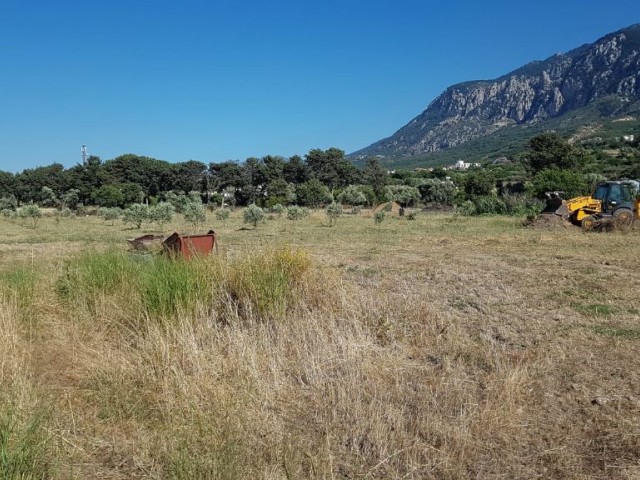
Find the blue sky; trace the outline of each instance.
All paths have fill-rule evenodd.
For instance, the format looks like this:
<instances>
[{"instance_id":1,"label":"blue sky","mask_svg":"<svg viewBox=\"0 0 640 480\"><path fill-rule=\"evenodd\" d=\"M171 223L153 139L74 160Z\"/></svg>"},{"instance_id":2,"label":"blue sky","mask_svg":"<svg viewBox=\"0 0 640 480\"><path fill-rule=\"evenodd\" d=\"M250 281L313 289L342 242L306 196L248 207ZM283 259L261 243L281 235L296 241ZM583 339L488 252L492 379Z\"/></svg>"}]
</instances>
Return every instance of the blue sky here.
<instances>
[{"instance_id":1,"label":"blue sky","mask_svg":"<svg viewBox=\"0 0 640 480\"><path fill-rule=\"evenodd\" d=\"M305 154L309 149L335 146L351 152L387 136L418 114L448 85L468 80L494 78L529 62L591 42L605 34L640 21L636 1L550 1L524 2L327 0L319 2L283 0L264 1L136 0L82 1L0 0L0 170L13 171L58 162L70 167L79 161L81 144L104 160L127 152L173 161L199 160L205 162L244 159L250 156Z\"/></svg>"}]
</instances>

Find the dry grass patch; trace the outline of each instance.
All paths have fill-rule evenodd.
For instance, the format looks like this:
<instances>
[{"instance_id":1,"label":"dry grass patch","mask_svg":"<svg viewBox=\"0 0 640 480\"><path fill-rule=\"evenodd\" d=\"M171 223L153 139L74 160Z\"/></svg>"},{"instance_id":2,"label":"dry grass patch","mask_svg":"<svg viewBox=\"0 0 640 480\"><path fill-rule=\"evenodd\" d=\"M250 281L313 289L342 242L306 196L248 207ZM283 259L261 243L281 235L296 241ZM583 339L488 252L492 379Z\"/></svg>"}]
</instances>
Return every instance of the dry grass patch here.
<instances>
[{"instance_id":1,"label":"dry grass patch","mask_svg":"<svg viewBox=\"0 0 640 480\"><path fill-rule=\"evenodd\" d=\"M112 246L131 234L120 228L103 227L94 219L75 219L73 235L95 238L85 253L1 262L0 284L4 295L0 317L0 399L15 406L23 433L37 418L38 436L25 472L35 478L364 478L451 479L474 478L635 478L640 456L637 299L640 245L634 232L586 235L578 230L525 230L514 219L492 218L467 219L444 214L419 216L413 223L396 217L374 228L370 218L348 217L334 229L324 228L321 214L292 225L284 219L269 220L258 232L241 230L241 220L235 213L220 230L221 254L195 263L132 256ZM70 233L63 219L57 227L42 221L52 241Z\"/></svg>"}]
</instances>

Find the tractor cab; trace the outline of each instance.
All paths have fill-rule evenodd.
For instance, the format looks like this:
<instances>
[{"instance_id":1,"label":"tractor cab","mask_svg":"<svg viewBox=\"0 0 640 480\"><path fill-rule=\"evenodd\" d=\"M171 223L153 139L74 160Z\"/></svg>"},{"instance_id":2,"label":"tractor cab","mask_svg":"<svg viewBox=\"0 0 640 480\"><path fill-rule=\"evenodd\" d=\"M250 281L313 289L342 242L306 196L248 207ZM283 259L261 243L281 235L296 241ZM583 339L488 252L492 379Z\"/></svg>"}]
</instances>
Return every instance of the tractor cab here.
<instances>
[{"instance_id":1,"label":"tractor cab","mask_svg":"<svg viewBox=\"0 0 640 480\"><path fill-rule=\"evenodd\" d=\"M599 183L596 187L592 198L600 201L601 203L602 213L611 215L617 210L621 208L625 208L633 210L633 187L632 183L616 181L614 182L609 182Z\"/></svg>"}]
</instances>

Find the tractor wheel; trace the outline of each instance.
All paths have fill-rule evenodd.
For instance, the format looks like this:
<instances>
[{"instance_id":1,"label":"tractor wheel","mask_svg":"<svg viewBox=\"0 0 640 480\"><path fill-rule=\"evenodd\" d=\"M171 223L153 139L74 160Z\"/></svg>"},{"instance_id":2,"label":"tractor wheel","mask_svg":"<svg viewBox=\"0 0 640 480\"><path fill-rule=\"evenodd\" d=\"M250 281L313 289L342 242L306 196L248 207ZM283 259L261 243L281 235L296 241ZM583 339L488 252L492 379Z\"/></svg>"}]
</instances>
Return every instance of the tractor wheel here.
<instances>
[{"instance_id":1,"label":"tractor wheel","mask_svg":"<svg viewBox=\"0 0 640 480\"><path fill-rule=\"evenodd\" d=\"M597 218L592 215L590 215L582 219L581 224L582 227L584 231L589 231L593 230L597 223Z\"/></svg>"},{"instance_id":2,"label":"tractor wheel","mask_svg":"<svg viewBox=\"0 0 640 480\"><path fill-rule=\"evenodd\" d=\"M616 227L627 227L631 225L633 221L634 217L632 210L625 208L620 208L613 213L613 219Z\"/></svg>"}]
</instances>

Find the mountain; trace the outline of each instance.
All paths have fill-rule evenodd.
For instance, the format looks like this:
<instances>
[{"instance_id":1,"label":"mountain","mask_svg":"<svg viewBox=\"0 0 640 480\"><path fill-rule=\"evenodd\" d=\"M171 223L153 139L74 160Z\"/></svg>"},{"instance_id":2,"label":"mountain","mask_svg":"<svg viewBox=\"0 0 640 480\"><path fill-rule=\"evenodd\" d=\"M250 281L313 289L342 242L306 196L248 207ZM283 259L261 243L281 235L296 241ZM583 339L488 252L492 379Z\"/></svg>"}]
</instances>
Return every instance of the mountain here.
<instances>
[{"instance_id":1,"label":"mountain","mask_svg":"<svg viewBox=\"0 0 640 480\"><path fill-rule=\"evenodd\" d=\"M419 115L392 135L350 155L355 160L375 155L389 159L404 157L418 157L448 150L485 137L499 137L501 133L529 129L542 130L550 122L557 124L562 119L578 112L588 112L590 120L625 114L630 109L636 110L640 96L640 24L636 24L605 36L593 43L584 45L564 54L557 54L543 61L535 61L494 80L472 81L450 86Z\"/></svg>"}]
</instances>

